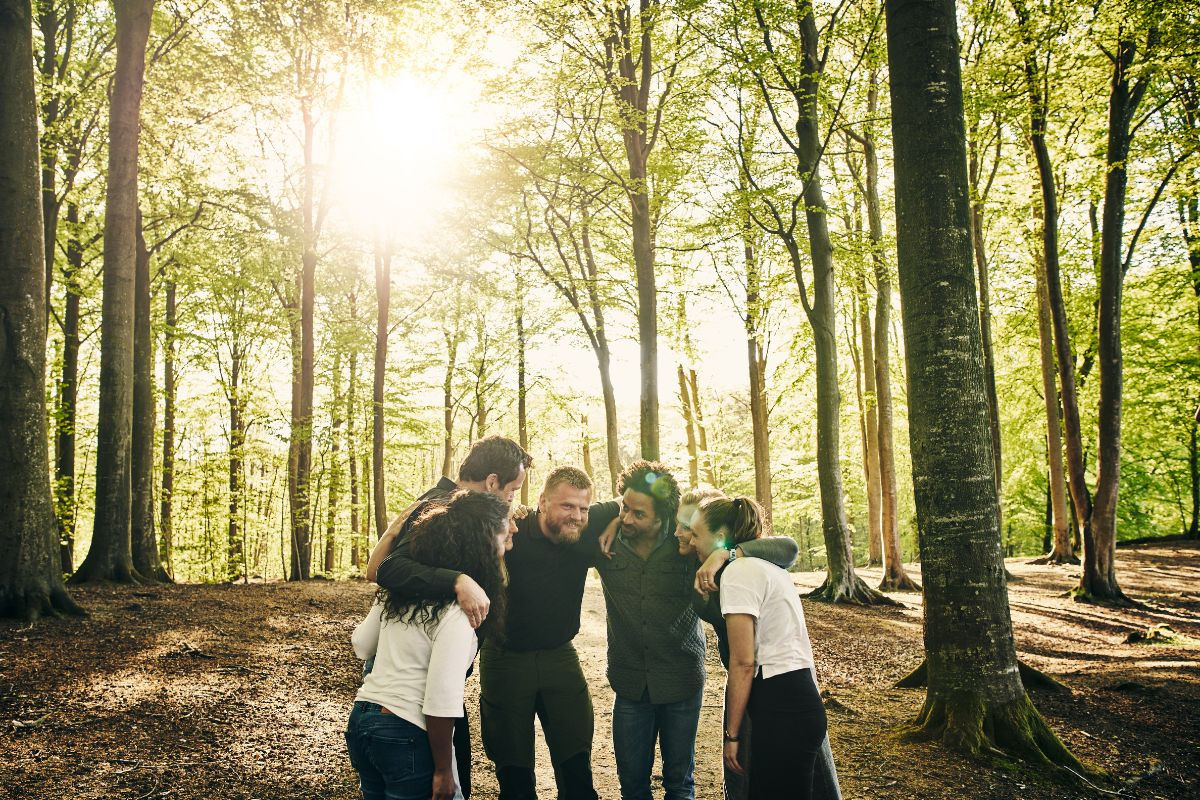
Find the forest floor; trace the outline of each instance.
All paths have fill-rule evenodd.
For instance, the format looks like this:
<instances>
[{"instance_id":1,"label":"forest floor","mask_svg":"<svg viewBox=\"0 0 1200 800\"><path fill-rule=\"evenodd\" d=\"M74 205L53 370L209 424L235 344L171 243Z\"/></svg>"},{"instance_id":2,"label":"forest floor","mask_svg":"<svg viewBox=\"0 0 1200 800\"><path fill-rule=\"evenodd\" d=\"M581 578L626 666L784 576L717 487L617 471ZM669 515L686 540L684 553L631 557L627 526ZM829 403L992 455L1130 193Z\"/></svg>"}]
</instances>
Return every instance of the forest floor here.
<instances>
[{"instance_id":1,"label":"forest floor","mask_svg":"<svg viewBox=\"0 0 1200 800\"><path fill-rule=\"evenodd\" d=\"M88 618L44 622L32 627L0 622L0 796L20 800L109 798L206 800L327 798L346 800L359 796L341 735L361 669L348 644L349 633L369 604L371 590L365 583L308 583L77 589L74 595L91 611ZM829 713L833 747L846 800L934 798L1047 799L1114 797L1178 799L1200 797L1200 545L1173 543L1118 551L1118 575L1126 592L1147 604L1141 610L1116 610L1076 604L1064 596L1079 570L1008 561L1017 645L1025 660L1070 685L1069 695L1035 691L1033 700L1054 729L1078 756L1110 774L1094 788L1065 782L1027 767L967 760L934 744L905 743L895 733L918 712L925 692L891 687L922 660L920 595L898 595L904 609L861 609L804 603ZM604 611L599 583L588 581L582 630L576 642L593 691L597 725L593 760L599 794L607 800L618 796L610 736L611 693L605 680ZM697 753L697 798L720 798L721 672L710 638L710 670ZM494 773L481 751L476 753L475 798L496 798ZM1127 643L1127 637L1166 623L1180 636L1172 643ZM544 798L554 795L547 751L539 744L539 783ZM797 586L816 587L819 573L797 573ZM477 707L477 676L468 684L468 707ZM864 569L863 576L878 581L878 570Z\"/></svg>"}]
</instances>

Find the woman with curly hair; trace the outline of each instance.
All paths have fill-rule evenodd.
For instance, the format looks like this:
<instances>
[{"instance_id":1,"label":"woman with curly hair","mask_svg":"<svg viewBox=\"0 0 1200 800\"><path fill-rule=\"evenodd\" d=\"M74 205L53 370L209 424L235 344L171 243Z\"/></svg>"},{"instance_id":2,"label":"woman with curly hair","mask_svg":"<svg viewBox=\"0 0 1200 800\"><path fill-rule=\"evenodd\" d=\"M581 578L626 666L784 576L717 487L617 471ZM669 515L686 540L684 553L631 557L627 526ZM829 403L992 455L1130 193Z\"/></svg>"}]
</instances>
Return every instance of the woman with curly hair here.
<instances>
[{"instance_id":1,"label":"woman with curly hair","mask_svg":"<svg viewBox=\"0 0 1200 800\"><path fill-rule=\"evenodd\" d=\"M815 767L827 733L827 718L814 678L814 661L802 607L795 587L787 571L763 559L737 558L724 568L720 583L720 608L726 624L729 648L723 761L730 772L748 775L748 797L753 800L784 797L807 800L813 797ZM764 518L761 506L751 497L714 497L703 501L691 521L692 542L701 559L721 548L734 549L763 536ZM751 722L749 764L743 763L739 745L743 738L742 721L747 712Z\"/></svg>"},{"instance_id":2,"label":"woman with curly hair","mask_svg":"<svg viewBox=\"0 0 1200 800\"><path fill-rule=\"evenodd\" d=\"M502 560L509 534L509 505L499 498L479 492L457 492L447 502L426 510L411 529L411 557L429 566L450 569L470 576L492 599L489 615L476 632L456 600L406 597L380 589L375 609L354 632L353 643L360 654L375 644L374 665L357 694L345 735L351 762L358 772L363 800L451 800L462 797L454 765L452 738L455 719L462 715L465 678L477 652L479 637L496 636L504 629L505 609Z\"/></svg>"}]
</instances>

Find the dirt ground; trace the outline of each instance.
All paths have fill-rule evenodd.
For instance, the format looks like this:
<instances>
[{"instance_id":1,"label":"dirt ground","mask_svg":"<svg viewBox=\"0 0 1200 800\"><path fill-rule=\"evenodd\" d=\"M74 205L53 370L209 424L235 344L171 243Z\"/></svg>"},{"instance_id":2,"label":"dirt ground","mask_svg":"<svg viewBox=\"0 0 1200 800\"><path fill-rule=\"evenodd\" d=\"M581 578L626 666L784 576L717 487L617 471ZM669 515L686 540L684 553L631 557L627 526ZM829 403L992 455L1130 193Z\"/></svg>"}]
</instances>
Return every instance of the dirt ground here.
<instances>
[{"instance_id":1,"label":"dirt ground","mask_svg":"<svg viewBox=\"0 0 1200 800\"><path fill-rule=\"evenodd\" d=\"M367 584L316 581L305 584L94 588L75 591L91 613L87 619L52 621L29 627L0 621L0 797L28 800L57 798L304 799L349 800L358 796L341 735L361 669L349 647L349 633L370 602ZM924 690L896 690L891 685L921 661L920 595L899 595L905 609L858 609L805 603L822 686L826 690L833 747L846 800L931 798L1044 799L1101 797L1200 799L1200 546L1177 543L1119 551L1118 571L1124 590L1148 605L1142 610L1114 610L1076 604L1063 596L1079 569L1028 565L1022 560L1008 561L1016 580L1010 587L1018 647L1024 659L1070 685L1069 695L1034 691L1035 704L1076 755L1110 773L1096 788L1064 782L1027 767L966 760L935 745L901 742L895 731L918 712ZM576 642L593 690L597 721L594 767L601 798L618 798L610 735L611 692L605 679L604 608L598 580L588 582L582 631ZM710 636L709 678L697 752L697 798L720 798L720 694L724 679ZM1184 638L1166 644L1126 643L1127 636L1165 623ZM476 798L496 798L494 773L481 751L476 753ZM538 757L543 798L555 794L545 746ZM816 587L820 574L798 573L798 587ZM471 678L467 706L477 705L478 679ZM877 582L878 571L861 571Z\"/></svg>"}]
</instances>

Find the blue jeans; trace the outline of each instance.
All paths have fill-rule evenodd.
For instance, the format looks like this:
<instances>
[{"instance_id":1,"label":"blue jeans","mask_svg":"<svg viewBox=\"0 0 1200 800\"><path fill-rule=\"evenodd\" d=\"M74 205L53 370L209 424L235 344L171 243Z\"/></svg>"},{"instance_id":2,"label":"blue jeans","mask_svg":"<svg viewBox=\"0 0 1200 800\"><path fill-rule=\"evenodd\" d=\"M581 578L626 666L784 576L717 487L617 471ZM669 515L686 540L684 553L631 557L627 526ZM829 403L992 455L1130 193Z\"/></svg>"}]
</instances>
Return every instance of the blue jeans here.
<instances>
[{"instance_id":1,"label":"blue jeans","mask_svg":"<svg viewBox=\"0 0 1200 800\"><path fill-rule=\"evenodd\" d=\"M661 746L665 800L695 800L694 763L695 744L703 693L702 688L694 696L678 702L658 704L651 703L647 693L638 701L616 695L612 717L613 741L622 800L652 800L651 777L656 740Z\"/></svg>"},{"instance_id":2,"label":"blue jeans","mask_svg":"<svg viewBox=\"0 0 1200 800\"><path fill-rule=\"evenodd\" d=\"M354 703L345 734L351 764L359 774L361 792L364 800L428 800L432 793L434 763L427 733L418 726L396 715L381 713L381 707L374 703L359 701Z\"/></svg>"}]
</instances>

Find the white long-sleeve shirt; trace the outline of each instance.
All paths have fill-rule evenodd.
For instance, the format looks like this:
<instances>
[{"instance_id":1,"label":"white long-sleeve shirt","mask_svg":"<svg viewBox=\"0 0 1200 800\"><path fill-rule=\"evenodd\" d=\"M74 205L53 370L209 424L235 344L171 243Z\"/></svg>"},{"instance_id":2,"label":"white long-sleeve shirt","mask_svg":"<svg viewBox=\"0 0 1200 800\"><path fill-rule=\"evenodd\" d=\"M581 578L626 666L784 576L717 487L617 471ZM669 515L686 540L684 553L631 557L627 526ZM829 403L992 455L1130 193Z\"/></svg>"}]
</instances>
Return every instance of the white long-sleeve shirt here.
<instances>
[{"instance_id":1,"label":"white long-sleeve shirt","mask_svg":"<svg viewBox=\"0 0 1200 800\"><path fill-rule=\"evenodd\" d=\"M376 604L354 631L352 644L359 658L376 657L373 668L354 699L379 704L398 716L425 729L425 716L460 718L463 712L465 678L478 650L477 637L466 616L456 602L444 609L432 634L423 625L383 619L381 606Z\"/></svg>"}]
</instances>

